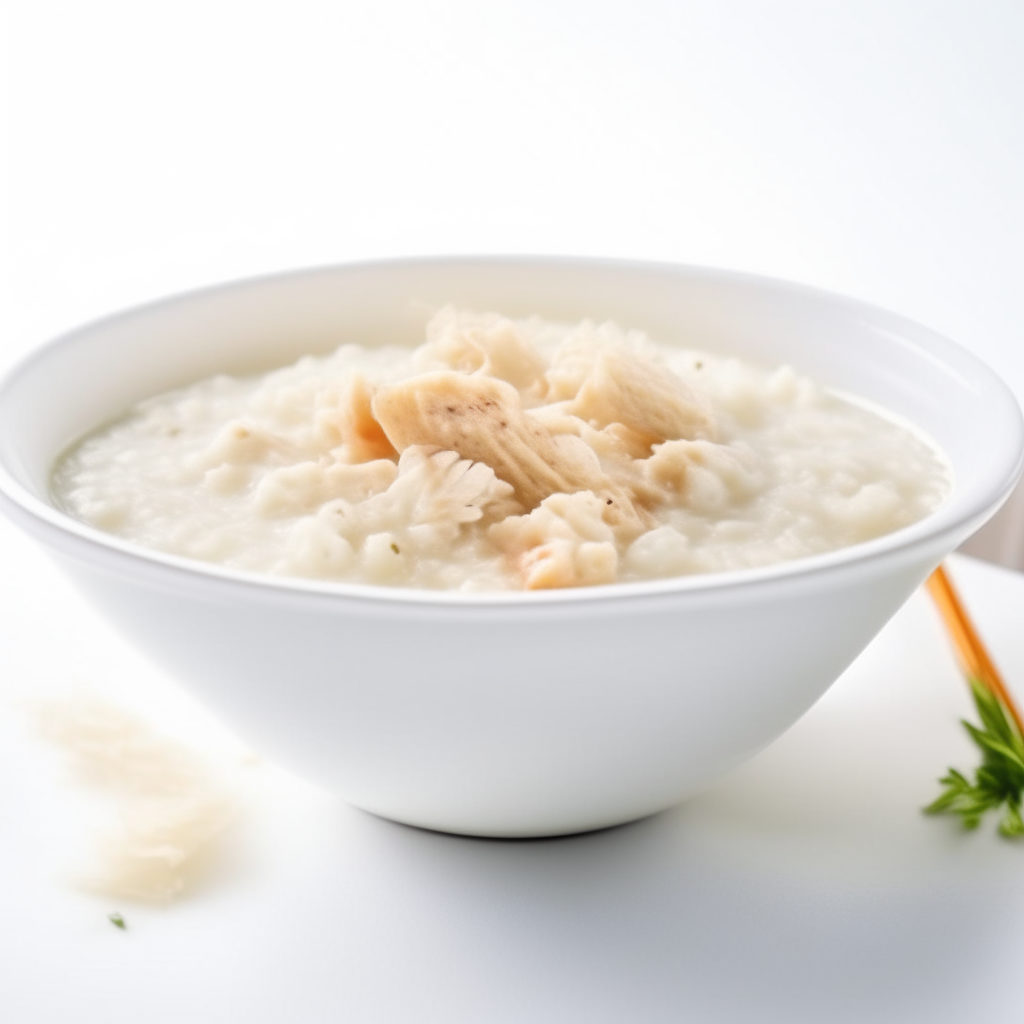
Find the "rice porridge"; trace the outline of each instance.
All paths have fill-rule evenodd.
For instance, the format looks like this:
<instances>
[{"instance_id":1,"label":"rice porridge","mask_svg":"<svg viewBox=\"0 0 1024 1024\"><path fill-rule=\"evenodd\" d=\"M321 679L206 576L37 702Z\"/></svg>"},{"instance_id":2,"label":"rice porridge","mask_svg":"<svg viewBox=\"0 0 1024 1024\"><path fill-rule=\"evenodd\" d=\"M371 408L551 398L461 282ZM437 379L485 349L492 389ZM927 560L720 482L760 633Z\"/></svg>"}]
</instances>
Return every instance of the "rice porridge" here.
<instances>
[{"instance_id":1,"label":"rice porridge","mask_svg":"<svg viewBox=\"0 0 1024 1024\"><path fill-rule=\"evenodd\" d=\"M912 524L938 507L950 489L950 472L938 451L902 425L829 392L787 366L767 371L732 358L662 344L611 323L567 325L444 308L431 319L419 348L345 346L253 379L218 376L142 402L125 417L84 439L58 462L52 484L57 503L79 519L140 545L253 572L422 588L508 590L580 586L763 566L856 544Z\"/></svg>"}]
</instances>

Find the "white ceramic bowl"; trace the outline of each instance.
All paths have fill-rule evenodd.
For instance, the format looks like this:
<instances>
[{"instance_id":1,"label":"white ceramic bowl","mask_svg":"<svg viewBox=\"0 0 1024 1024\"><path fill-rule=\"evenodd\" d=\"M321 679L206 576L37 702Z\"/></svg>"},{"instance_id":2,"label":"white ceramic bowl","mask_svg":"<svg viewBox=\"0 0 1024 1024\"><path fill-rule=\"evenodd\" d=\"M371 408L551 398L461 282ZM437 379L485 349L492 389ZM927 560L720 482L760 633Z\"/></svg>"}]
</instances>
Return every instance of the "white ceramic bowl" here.
<instances>
[{"instance_id":1,"label":"white ceramic bowl","mask_svg":"<svg viewBox=\"0 0 1024 1024\"><path fill-rule=\"evenodd\" d=\"M492 836L536 836L592 829L645 816L677 802L777 737L821 695L938 562L996 511L1020 474L1024 444L1020 410L1005 386L973 356L925 328L862 303L783 283L706 269L582 260L493 258L427 260L344 266L236 284L157 303L81 329L35 352L0 385L0 493L4 510L45 546L86 594L145 652L172 671L258 748L370 812L428 828ZM348 341L417 343L429 312L446 303L563 319L612 318L660 338L726 352L766 365L788 362L831 386L867 397L918 425L942 447L955 469L955 490L941 509L920 523L869 543L765 569L587 589L480 596L257 577L138 548L75 521L52 506L48 489L52 461L71 441L145 397L216 372L260 371Z\"/></svg>"}]
</instances>

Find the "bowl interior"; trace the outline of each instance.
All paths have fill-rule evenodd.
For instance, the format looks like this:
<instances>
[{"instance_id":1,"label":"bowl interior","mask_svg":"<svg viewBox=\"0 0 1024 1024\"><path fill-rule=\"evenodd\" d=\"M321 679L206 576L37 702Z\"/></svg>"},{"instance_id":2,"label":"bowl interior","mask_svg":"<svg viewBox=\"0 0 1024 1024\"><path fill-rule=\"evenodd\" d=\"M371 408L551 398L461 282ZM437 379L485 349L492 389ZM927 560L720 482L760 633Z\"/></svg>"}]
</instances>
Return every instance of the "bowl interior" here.
<instances>
[{"instance_id":1,"label":"bowl interior","mask_svg":"<svg viewBox=\"0 0 1024 1024\"><path fill-rule=\"evenodd\" d=\"M446 303L522 316L534 314L561 320L611 319L646 331L660 341L731 354L765 366L789 363L827 385L862 396L909 420L939 444L953 465L956 490L939 514L947 521L976 517L1007 494L1020 470L1023 446L1020 409L1001 381L968 352L919 325L861 303L793 285L727 272L692 268L579 260L466 258L341 266L224 286L143 307L78 330L37 351L11 374L0 390L0 457L10 477L37 499L47 501L49 472L55 457L74 440L148 396L215 373L253 373L289 363L305 353L325 353L346 342L417 344L429 315Z\"/></svg>"}]
</instances>

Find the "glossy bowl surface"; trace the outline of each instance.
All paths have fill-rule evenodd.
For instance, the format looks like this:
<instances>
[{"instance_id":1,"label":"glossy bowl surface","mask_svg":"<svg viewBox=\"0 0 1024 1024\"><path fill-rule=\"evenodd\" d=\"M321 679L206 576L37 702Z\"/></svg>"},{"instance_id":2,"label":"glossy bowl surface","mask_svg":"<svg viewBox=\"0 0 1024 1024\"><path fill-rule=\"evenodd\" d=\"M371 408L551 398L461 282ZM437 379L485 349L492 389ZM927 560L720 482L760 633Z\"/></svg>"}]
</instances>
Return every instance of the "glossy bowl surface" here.
<instances>
[{"instance_id":1,"label":"glossy bowl surface","mask_svg":"<svg viewBox=\"0 0 1024 1024\"><path fill-rule=\"evenodd\" d=\"M348 265L238 283L166 300L84 327L34 352L0 384L0 505L40 542L133 643L170 670L259 749L366 810L417 826L476 835L529 836L568 833L621 823L671 806L769 743L812 705L941 559L995 512L1021 474L1024 440L1020 410L1006 386L974 356L924 327L860 302L785 283L703 268L553 258L460 258ZM146 397L216 372L258 372L347 342L415 344L432 310L447 302L519 316L533 314L567 320L612 318L660 339L728 353L768 366L787 362L829 386L873 400L926 432L950 459L956 484L948 501L928 519L869 543L764 569L596 588L538 593L472 595L258 577L138 548L73 520L52 505L48 487L52 463L69 443Z\"/></svg>"}]
</instances>

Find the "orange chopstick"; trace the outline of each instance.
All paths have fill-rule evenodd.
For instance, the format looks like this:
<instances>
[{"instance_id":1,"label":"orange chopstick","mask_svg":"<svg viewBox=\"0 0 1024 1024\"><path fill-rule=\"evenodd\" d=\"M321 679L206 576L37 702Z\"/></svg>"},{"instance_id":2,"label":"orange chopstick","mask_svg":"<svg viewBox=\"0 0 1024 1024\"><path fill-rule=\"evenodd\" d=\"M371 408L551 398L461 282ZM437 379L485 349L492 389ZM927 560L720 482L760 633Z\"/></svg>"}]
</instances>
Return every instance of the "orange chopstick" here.
<instances>
[{"instance_id":1,"label":"orange chopstick","mask_svg":"<svg viewBox=\"0 0 1024 1024\"><path fill-rule=\"evenodd\" d=\"M1020 733L1024 736L1024 725L1021 715L969 617L944 567L940 565L928 579L926 585L941 615L952 641L963 672L970 679L975 679L997 695L1013 719Z\"/></svg>"}]
</instances>

